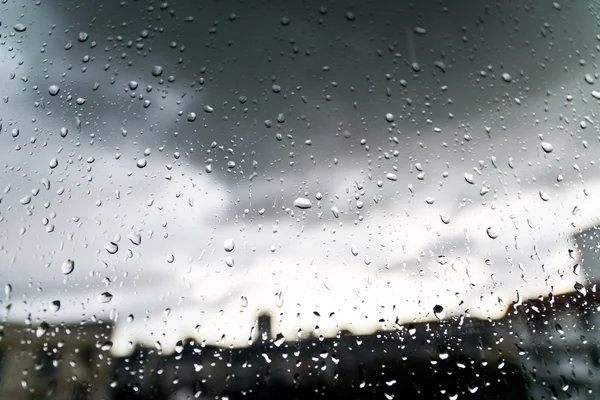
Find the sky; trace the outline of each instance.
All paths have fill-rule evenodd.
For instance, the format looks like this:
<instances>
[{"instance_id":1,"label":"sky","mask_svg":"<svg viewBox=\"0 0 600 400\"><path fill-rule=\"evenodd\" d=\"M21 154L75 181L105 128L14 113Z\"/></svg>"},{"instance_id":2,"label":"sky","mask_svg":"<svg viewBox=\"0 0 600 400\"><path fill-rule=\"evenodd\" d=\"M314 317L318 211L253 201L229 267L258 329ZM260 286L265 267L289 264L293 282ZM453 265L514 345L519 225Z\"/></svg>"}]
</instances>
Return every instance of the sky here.
<instances>
[{"instance_id":1,"label":"sky","mask_svg":"<svg viewBox=\"0 0 600 400\"><path fill-rule=\"evenodd\" d=\"M581 260L572 235L593 226L600 215L596 108L600 90L595 73L598 47L595 6L578 2L498 4L481 2L296 2L289 4L226 2L61 2L1 3L0 191L0 282L5 289L3 322L72 322L101 320L115 323L113 352L126 355L136 342L172 351L177 341L190 335L211 344L246 346L259 313L273 315L273 331L290 340L313 333L330 337L343 328L358 334L393 328L395 323L459 317L500 318L514 301L571 291L596 279L594 260L586 260L581 271L572 267ZM443 313L434 316L435 305L443 306ZM73 272L63 272L70 259Z\"/></svg>"}]
</instances>

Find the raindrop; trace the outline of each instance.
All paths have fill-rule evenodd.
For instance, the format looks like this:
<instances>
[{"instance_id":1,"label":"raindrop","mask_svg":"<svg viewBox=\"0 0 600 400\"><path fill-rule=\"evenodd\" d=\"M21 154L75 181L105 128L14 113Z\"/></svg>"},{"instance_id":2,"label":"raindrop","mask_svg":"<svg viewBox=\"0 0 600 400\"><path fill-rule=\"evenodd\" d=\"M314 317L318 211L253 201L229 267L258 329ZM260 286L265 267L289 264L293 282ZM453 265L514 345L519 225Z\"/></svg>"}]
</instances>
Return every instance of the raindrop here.
<instances>
[{"instance_id":1,"label":"raindrop","mask_svg":"<svg viewBox=\"0 0 600 400\"><path fill-rule=\"evenodd\" d=\"M74 261L70 259L68 259L62 264L61 269L62 273L66 275L68 275L72 273L74 269Z\"/></svg>"},{"instance_id":2,"label":"raindrop","mask_svg":"<svg viewBox=\"0 0 600 400\"><path fill-rule=\"evenodd\" d=\"M310 200L306 198L300 197L298 197L294 202L294 206L301 209L308 209L312 207L312 204Z\"/></svg>"},{"instance_id":3,"label":"raindrop","mask_svg":"<svg viewBox=\"0 0 600 400\"><path fill-rule=\"evenodd\" d=\"M229 238L224 241L224 250L228 252L232 252L235 247L235 244L233 239Z\"/></svg>"},{"instance_id":4,"label":"raindrop","mask_svg":"<svg viewBox=\"0 0 600 400\"><path fill-rule=\"evenodd\" d=\"M111 301L113 297L113 295L109 292L102 292L98 297L98 301L101 303L107 303Z\"/></svg>"},{"instance_id":5,"label":"raindrop","mask_svg":"<svg viewBox=\"0 0 600 400\"><path fill-rule=\"evenodd\" d=\"M147 163L146 159L145 158L141 158L137 160L136 164L138 168L142 168L146 167Z\"/></svg>"},{"instance_id":6,"label":"raindrop","mask_svg":"<svg viewBox=\"0 0 600 400\"><path fill-rule=\"evenodd\" d=\"M116 243L112 241L105 245L105 247L106 251L110 254L115 254L118 250L119 249L117 244Z\"/></svg>"},{"instance_id":7,"label":"raindrop","mask_svg":"<svg viewBox=\"0 0 600 400\"><path fill-rule=\"evenodd\" d=\"M427 32L425 28L421 27L415 27L414 30L415 33L422 35L426 33Z\"/></svg>"},{"instance_id":8,"label":"raindrop","mask_svg":"<svg viewBox=\"0 0 600 400\"><path fill-rule=\"evenodd\" d=\"M281 23L284 27L285 26L289 25L290 21L290 18L285 16L281 18Z\"/></svg>"},{"instance_id":9,"label":"raindrop","mask_svg":"<svg viewBox=\"0 0 600 400\"><path fill-rule=\"evenodd\" d=\"M51 302L52 310L54 312L58 312L60 310L61 306L61 302L59 300L55 300Z\"/></svg>"},{"instance_id":10,"label":"raindrop","mask_svg":"<svg viewBox=\"0 0 600 400\"><path fill-rule=\"evenodd\" d=\"M498 233L494 228L490 227L489 226L486 230L487 235L492 239L496 239L498 237Z\"/></svg>"},{"instance_id":11,"label":"raindrop","mask_svg":"<svg viewBox=\"0 0 600 400\"><path fill-rule=\"evenodd\" d=\"M583 284L576 282L574 285L574 289L579 293L584 296L586 295L587 291Z\"/></svg>"},{"instance_id":12,"label":"raindrop","mask_svg":"<svg viewBox=\"0 0 600 400\"><path fill-rule=\"evenodd\" d=\"M511 82L512 80L512 78L510 74L508 73L503 73L502 75L502 79L506 82Z\"/></svg>"},{"instance_id":13,"label":"raindrop","mask_svg":"<svg viewBox=\"0 0 600 400\"><path fill-rule=\"evenodd\" d=\"M544 152L549 153L551 153L553 150L553 145L550 143L546 142L542 142L541 145L542 148Z\"/></svg>"},{"instance_id":14,"label":"raindrop","mask_svg":"<svg viewBox=\"0 0 600 400\"><path fill-rule=\"evenodd\" d=\"M85 42L88 38L89 37L88 33L81 31L78 35L78 41L81 42Z\"/></svg>"},{"instance_id":15,"label":"raindrop","mask_svg":"<svg viewBox=\"0 0 600 400\"><path fill-rule=\"evenodd\" d=\"M36 337L40 338L41 337L45 335L49 329L49 325L45 322L43 322L37 327L36 332Z\"/></svg>"},{"instance_id":16,"label":"raindrop","mask_svg":"<svg viewBox=\"0 0 600 400\"><path fill-rule=\"evenodd\" d=\"M184 348L183 342L184 341L180 340L176 343L175 350L175 351L177 354L181 354L183 352Z\"/></svg>"},{"instance_id":17,"label":"raindrop","mask_svg":"<svg viewBox=\"0 0 600 400\"><path fill-rule=\"evenodd\" d=\"M241 296L241 306L245 308L246 307L248 306L248 300L246 296Z\"/></svg>"},{"instance_id":18,"label":"raindrop","mask_svg":"<svg viewBox=\"0 0 600 400\"><path fill-rule=\"evenodd\" d=\"M433 312L436 317L436 318L440 319L440 320L444 318L445 316L444 308L440 305L435 305L433 308Z\"/></svg>"},{"instance_id":19,"label":"raindrop","mask_svg":"<svg viewBox=\"0 0 600 400\"><path fill-rule=\"evenodd\" d=\"M66 137L68 133L68 129L65 127L61 127L60 130L60 136L64 138L65 137Z\"/></svg>"},{"instance_id":20,"label":"raindrop","mask_svg":"<svg viewBox=\"0 0 600 400\"><path fill-rule=\"evenodd\" d=\"M11 134L13 138L14 138L18 137L20 132L18 128L14 128L16 129L13 129Z\"/></svg>"},{"instance_id":21,"label":"raindrop","mask_svg":"<svg viewBox=\"0 0 600 400\"><path fill-rule=\"evenodd\" d=\"M187 116L187 120L190 122L192 122L196 120L196 114L193 112L189 112Z\"/></svg>"},{"instance_id":22,"label":"raindrop","mask_svg":"<svg viewBox=\"0 0 600 400\"><path fill-rule=\"evenodd\" d=\"M204 105L203 110L207 113L211 113L215 110L209 105Z\"/></svg>"},{"instance_id":23,"label":"raindrop","mask_svg":"<svg viewBox=\"0 0 600 400\"><path fill-rule=\"evenodd\" d=\"M335 218L339 218L339 211L338 207L334 206L331 209L332 212Z\"/></svg>"},{"instance_id":24,"label":"raindrop","mask_svg":"<svg viewBox=\"0 0 600 400\"><path fill-rule=\"evenodd\" d=\"M18 23L13 25L13 29L17 32L22 32L26 31L27 27L25 25L21 23Z\"/></svg>"},{"instance_id":25,"label":"raindrop","mask_svg":"<svg viewBox=\"0 0 600 400\"><path fill-rule=\"evenodd\" d=\"M346 11L345 15L347 20L352 21L354 21L356 17L355 14L351 11Z\"/></svg>"},{"instance_id":26,"label":"raindrop","mask_svg":"<svg viewBox=\"0 0 600 400\"><path fill-rule=\"evenodd\" d=\"M228 256L226 257L225 258L225 262L228 267L234 267L234 262L235 264L233 257L229 256Z\"/></svg>"},{"instance_id":27,"label":"raindrop","mask_svg":"<svg viewBox=\"0 0 600 400\"><path fill-rule=\"evenodd\" d=\"M155 65L152 69L152 75L157 77L161 75L163 71L163 68L161 66Z\"/></svg>"},{"instance_id":28,"label":"raindrop","mask_svg":"<svg viewBox=\"0 0 600 400\"><path fill-rule=\"evenodd\" d=\"M542 191L540 191L539 194L540 198L544 201L549 201L550 197L549 196L546 192Z\"/></svg>"},{"instance_id":29,"label":"raindrop","mask_svg":"<svg viewBox=\"0 0 600 400\"><path fill-rule=\"evenodd\" d=\"M385 116L386 121L392 123L390 122L394 122L394 115L391 113L387 113Z\"/></svg>"},{"instance_id":30,"label":"raindrop","mask_svg":"<svg viewBox=\"0 0 600 400\"><path fill-rule=\"evenodd\" d=\"M166 259L168 263L173 263L175 259L174 255L173 254L169 254Z\"/></svg>"},{"instance_id":31,"label":"raindrop","mask_svg":"<svg viewBox=\"0 0 600 400\"><path fill-rule=\"evenodd\" d=\"M101 350L104 351L109 351L113 346L113 342L109 341L106 341L103 345L102 343Z\"/></svg>"},{"instance_id":32,"label":"raindrop","mask_svg":"<svg viewBox=\"0 0 600 400\"><path fill-rule=\"evenodd\" d=\"M132 231L128 236L128 239L135 245L140 245L141 243L141 236L140 232L136 231Z\"/></svg>"},{"instance_id":33,"label":"raindrop","mask_svg":"<svg viewBox=\"0 0 600 400\"><path fill-rule=\"evenodd\" d=\"M393 173L387 173L386 176L387 179L391 181L397 181L397 175Z\"/></svg>"},{"instance_id":34,"label":"raindrop","mask_svg":"<svg viewBox=\"0 0 600 400\"><path fill-rule=\"evenodd\" d=\"M594 77L590 74L588 73L584 75L584 80L589 84L593 84L594 82Z\"/></svg>"},{"instance_id":35,"label":"raindrop","mask_svg":"<svg viewBox=\"0 0 600 400\"><path fill-rule=\"evenodd\" d=\"M31 201L31 196L27 195L20 199L20 204L25 205L29 204Z\"/></svg>"},{"instance_id":36,"label":"raindrop","mask_svg":"<svg viewBox=\"0 0 600 400\"><path fill-rule=\"evenodd\" d=\"M592 91L592 93L591 93L594 98L600 100L600 91Z\"/></svg>"},{"instance_id":37,"label":"raindrop","mask_svg":"<svg viewBox=\"0 0 600 400\"><path fill-rule=\"evenodd\" d=\"M52 169L56 168L58 166L58 162L57 158L52 158L49 163L49 167Z\"/></svg>"},{"instance_id":38,"label":"raindrop","mask_svg":"<svg viewBox=\"0 0 600 400\"><path fill-rule=\"evenodd\" d=\"M51 85L50 87L49 85L48 91L51 96L55 96L59 93L60 89L60 87L56 85Z\"/></svg>"},{"instance_id":39,"label":"raindrop","mask_svg":"<svg viewBox=\"0 0 600 400\"><path fill-rule=\"evenodd\" d=\"M575 264L573 267L573 273L577 275L578 273L579 275L580 269L580 268L579 264Z\"/></svg>"},{"instance_id":40,"label":"raindrop","mask_svg":"<svg viewBox=\"0 0 600 400\"><path fill-rule=\"evenodd\" d=\"M449 224L450 222L450 215L444 212L442 213L440 213L440 217L441 221L445 224Z\"/></svg>"},{"instance_id":41,"label":"raindrop","mask_svg":"<svg viewBox=\"0 0 600 400\"><path fill-rule=\"evenodd\" d=\"M355 244L351 245L351 252L353 256L357 256L359 252L359 251Z\"/></svg>"},{"instance_id":42,"label":"raindrop","mask_svg":"<svg viewBox=\"0 0 600 400\"><path fill-rule=\"evenodd\" d=\"M465 181L470 184L474 184L474 178L473 174L467 173L465 173L464 176Z\"/></svg>"}]
</instances>

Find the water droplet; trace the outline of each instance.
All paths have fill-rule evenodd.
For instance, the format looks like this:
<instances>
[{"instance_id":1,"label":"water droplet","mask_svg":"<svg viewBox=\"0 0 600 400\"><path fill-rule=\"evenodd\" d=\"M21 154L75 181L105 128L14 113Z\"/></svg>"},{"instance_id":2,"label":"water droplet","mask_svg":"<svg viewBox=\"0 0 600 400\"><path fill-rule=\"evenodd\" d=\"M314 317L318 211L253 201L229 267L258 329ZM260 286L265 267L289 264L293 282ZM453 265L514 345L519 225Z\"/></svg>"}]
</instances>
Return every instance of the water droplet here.
<instances>
[{"instance_id":1,"label":"water droplet","mask_svg":"<svg viewBox=\"0 0 600 400\"><path fill-rule=\"evenodd\" d=\"M510 74L508 73L503 73L502 75L502 79L506 82L511 82L512 80L512 78Z\"/></svg>"},{"instance_id":2,"label":"water droplet","mask_svg":"<svg viewBox=\"0 0 600 400\"><path fill-rule=\"evenodd\" d=\"M584 296L587 294L587 291L583 284L576 282L574 285L574 289L579 293Z\"/></svg>"},{"instance_id":3,"label":"water droplet","mask_svg":"<svg viewBox=\"0 0 600 400\"><path fill-rule=\"evenodd\" d=\"M105 245L105 247L106 251L110 254L114 254L117 252L118 252L119 247L118 246L116 243L112 241Z\"/></svg>"},{"instance_id":4,"label":"water droplet","mask_svg":"<svg viewBox=\"0 0 600 400\"><path fill-rule=\"evenodd\" d=\"M334 206L331 209L332 212L335 218L339 218L339 211L338 207Z\"/></svg>"},{"instance_id":5,"label":"water droplet","mask_svg":"<svg viewBox=\"0 0 600 400\"><path fill-rule=\"evenodd\" d=\"M173 263L175 259L174 255L173 254L169 254L166 259L168 263Z\"/></svg>"},{"instance_id":6,"label":"water droplet","mask_svg":"<svg viewBox=\"0 0 600 400\"><path fill-rule=\"evenodd\" d=\"M427 34L425 33L427 32L425 28L417 26L417 27L414 28L414 32L421 35Z\"/></svg>"},{"instance_id":7,"label":"water droplet","mask_svg":"<svg viewBox=\"0 0 600 400\"><path fill-rule=\"evenodd\" d=\"M553 150L553 145L550 143L546 142L542 142L541 145L542 148L544 152L549 153L551 153Z\"/></svg>"},{"instance_id":8,"label":"water droplet","mask_svg":"<svg viewBox=\"0 0 600 400\"><path fill-rule=\"evenodd\" d=\"M41 337L45 335L49 329L49 325L45 322L43 322L37 327L36 332L36 337L40 338Z\"/></svg>"},{"instance_id":9,"label":"water droplet","mask_svg":"<svg viewBox=\"0 0 600 400\"><path fill-rule=\"evenodd\" d=\"M132 314L128 315L127 320L128 323L130 323L134 321L134 316L135 315Z\"/></svg>"},{"instance_id":10,"label":"water droplet","mask_svg":"<svg viewBox=\"0 0 600 400\"><path fill-rule=\"evenodd\" d=\"M577 275L578 273L579 275L580 269L580 268L579 264L575 264L573 267L573 273Z\"/></svg>"},{"instance_id":11,"label":"water droplet","mask_svg":"<svg viewBox=\"0 0 600 400\"><path fill-rule=\"evenodd\" d=\"M235 244L233 239L231 238L224 240L224 250L228 252L232 252L235 247Z\"/></svg>"},{"instance_id":12,"label":"water droplet","mask_svg":"<svg viewBox=\"0 0 600 400\"><path fill-rule=\"evenodd\" d=\"M241 296L241 306L245 308L246 307L248 306L248 300L246 296Z\"/></svg>"},{"instance_id":13,"label":"water droplet","mask_svg":"<svg viewBox=\"0 0 600 400\"><path fill-rule=\"evenodd\" d=\"M426 199L426 203L432 205L430 204L434 204L435 203L435 199L432 197L427 197Z\"/></svg>"},{"instance_id":14,"label":"water droplet","mask_svg":"<svg viewBox=\"0 0 600 400\"><path fill-rule=\"evenodd\" d=\"M20 132L18 128L14 128L16 129L13 129L11 134L13 138L14 138L18 137Z\"/></svg>"},{"instance_id":15,"label":"water droplet","mask_svg":"<svg viewBox=\"0 0 600 400\"><path fill-rule=\"evenodd\" d=\"M187 116L187 120L190 122L192 122L196 120L196 114L193 112L189 112Z\"/></svg>"},{"instance_id":16,"label":"water droplet","mask_svg":"<svg viewBox=\"0 0 600 400\"><path fill-rule=\"evenodd\" d=\"M442 212L441 214L440 212L440 217L441 221L445 224L449 224L450 222L450 217L448 213Z\"/></svg>"},{"instance_id":17,"label":"water droplet","mask_svg":"<svg viewBox=\"0 0 600 400\"><path fill-rule=\"evenodd\" d=\"M64 138L65 137L66 137L68 133L68 129L65 127L61 127L60 130L60 136Z\"/></svg>"},{"instance_id":18,"label":"water droplet","mask_svg":"<svg viewBox=\"0 0 600 400\"><path fill-rule=\"evenodd\" d=\"M22 32L26 31L27 27L25 25L21 23L18 23L13 25L13 29L17 32Z\"/></svg>"},{"instance_id":19,"label":"water droplet","mask_svg":"<svg viewBox=\"0 0 600 400\"><path fill-rule=\"evenodd\" d=\"M163 71L163 68L161 66L155 65L152 69L152 75L157 77L161 75Z\"/></svg>"},{"instance_id":20,"label":"water droplet","mask_svg":"<svg viewBox=\"0 0 600 400\"><path fill-rule=\"evenodd\" d=\"M109 351L113 346L113 342L109 341L106 341L103 345L102 343L101 350L104 351Z\"/></svg>"},{"instance_id":21,"label":"water droplet","mask_svg":"<svg viewBox=\"0 0 600 400\"><path fill-rule=\"evenodd\" d=\"M492 239L496 239L498 237L498 233L494 228L490 227L489 226L486 230L487 235Z\"/></svg>"},{"instance_id":22,"label":"water droplet","mask_svg":"<svg viewBox=\"0 0 600 400\"><path fill-rule=\"evenodd\" d=\"M354 245L351 245L351 252L353 256L357 256L359 252L358 248Z\"/></svg>"},{"instance_id":23,"label":"water droplet","mask_svg":"<svg viewBox=\"0 0 600 400\"><path fill-rule=\"evenodd\" d=\"M394 115L391 113L386 113L385 117L386 121L392 123L390 122L394 122Z\"/></svg>"},{"instance_id":24,"label":"water droplet","mask_svg":"<svg viewBox=\"0 0 600 400\"><path fill-rule=\"evenodd\" d=\"M546 192L542 191L540 191L539 194L540 198L544 201L549 201L550 197L549 196Z\"/></svg>"},{"instance_id":25,"label":"water droplet","mask_svg":"<svg viewBox=\"0 0 600 400\"><path fill-rule=\"evenodd\" d=\"M474 178L473 174L469 173L465 173L464 176L465 181L470 184L474 184Z\"/></svg>"},{"instance_id":26,"label":"water droplet","mask_svg":"<svg viewBox=\"0 0 600 400\"><path fill-rule=\"evenodd\" d=\"M49 167L52 169L56 168L58 166L58 162L57 158L52 158L49 163Z\"/></svg>"},{"instance_id":27,"label":"water droplet","mask_svg":"<svg viewBox=\"0 0 600 400\"><path fill-rule=\"evenodd\" d=\"M179 340L176 344L175 348L175 352L178 354L180 354L182 353L184 349L184 345L182 340Z\"/></svg>"},{"instance_id":28,"label":"water droplet","mask_svg":"<svg viewBox=\"0 0 600 400\"><path fill-rule=\"evenodd\" d=\"M74 269L74 261L70 259L68 259L62 264L61 269L61 270L63 274L68 275L72 273Z\"/></svg>"},{"instance_id":29,"label":"water droplet","mask_svg":"<svg viewBox=\"0 0 600 400\"><path fill-rule=\"evenodd\" d=\"M312 207L312 204L310 200L306 198L300 197L298 197L294 202L294 206L301 209L308 209Z\"/></svg>"},{"instance_id":30,"label":"water droplet","mask_svg":"<svg viewBox=\"0 0 600 400\"><path fill-rule=\"evenodd\" d=\"M31 196L27 195L20 199L20 204L25 205L29 204L31 201Z\"/></svg>"},{"instance_id":31,"label":"water droplet","mask_svg":"<svg viewBox=\"0 0 600 400\"><path fill-rule=\"evenodd\" d=\"M98 301L101 303L107 303L111 301L113 297L113 295L109 292L102 292L98 297Z\"/></svg>"},{"instance_id":32,"label":"water droplet","mask_svg":"<svg viewBox=\"0 0 600 400\"><path fill-rule=\"evenodd\" d=\"M79 32L78 37L78 41L81 42L85 42L88 38L89 36L87 32L81 31L83 32Z\"/></svg>"},{"instance_id":33,"label":"water droplet","mask_svg":"<svg viewBox=\"0 0 600 400\"><path fill-rule=\"evenodd\" d=\"M397 181L397 175L393 173L387 173L386 176L387 179L391 181Z\"/></svg>"},{"instance_id":34,"label":"water droplet","mask_svg":"<svg viewBox=\"0 0 600 400\"><path fill-rule=\"evenodd\" d=\"M440 305L435 305L433 308L433 312L437 319L438 318L440 320L444 318L445 316L444 308Z\"/></svg>"},{"instance_id":35,"label":"water droplet","mask_svg":"<svg viewBox=\"0 0 600 400\"><path fill-rule=\"evenodd\" d=\"M229 256L228 256L226 257L225 258L225 262L228 267L234 267L235 262L234 261L233 257Z\"/></svg>"},{"instance_id":36,"label":"water droplet","mask_svg":"<svg viewBox=\"0 0 600 400\"><path fill-rule=\"evenodd\" d=\"M147 163L146 159L145 158L141 158L137 160L136 164L138 168L142 168L146 167Z\"/></svg>"},{"instance_id":37,"label":"water droplet","mask_svg":"<svg viewBox=\"0 0 600 400\"><path fill-rule=\"evenodd\" d=\"M136 231L132 231L128 236L128 239L135 245L140 245L141 243L142 238L140 232Z\"/></svg>"},{"instance_id":38,"label":"water droplet","mask_svg":"<svg viewBox=\"0 0 600 400\"><path fill-rule=\"evenodd\" d=\"M586 83L591 84L595 83L594 82L594 77L590 74L588 73L584 75L584 79Z\"/></svg>"},{"instance_id":39,"label":"water droplet","mask_svg":"<svg viewBox=\"0 0 600 400\"><path fill-rule=\"evenodd\" d=\"M345 15L347 20L352 21L354 21L356 17L354 12L350 11L346 11Z\"/></svg>"},{"instance_id":40,"label":"water droplet","mask_svg":"<svg viewBox=\"0 0 600 400\"><path fill-rule=\"evenodd\" d=\"M289 25L290 21L290 18L285 16L281 18L281 23L284 27L285 26Z\"/></svg>"},{"instance_id":41,"label":"water droplet","mask_svg":"<svg viewBox=\"0 0 600 400\"><path fill-rule=\"evenodd\" d=\"M61 306L61 302L59 300L55 300L51 302L52 310L54 312L58 312L60 310Z\"/></svg>"},{"instance_id":42,"label":"water droplet","mask_svg":"<svg viewBox=\"0 0 600 400\"><path fill-rule=\"evenodd\" d=\"M215 110L209 105L204 105L203 110L207 113L211 113Z\"/></svg>"},{"instance_id":43,"label":"water droplet","mask_svg":"<svg viewBox=\"0 0 600 400\"><path fill-rule=\"evenodd\" d=\"M600 100L600 91L592 91L592 93L591 93L594 98Z\"/></svg>"},{"instance_id":44,"label":"water droplet","mask_svg":"<svg viewBox=\"0 0 600 400\"><path fill-rule=\"evenodd\" d=\"M56 85L51 85L50 87L49 85L48 91L51 96L56 96L60 91L60 87Z\"/></svg>"}]
</instances>

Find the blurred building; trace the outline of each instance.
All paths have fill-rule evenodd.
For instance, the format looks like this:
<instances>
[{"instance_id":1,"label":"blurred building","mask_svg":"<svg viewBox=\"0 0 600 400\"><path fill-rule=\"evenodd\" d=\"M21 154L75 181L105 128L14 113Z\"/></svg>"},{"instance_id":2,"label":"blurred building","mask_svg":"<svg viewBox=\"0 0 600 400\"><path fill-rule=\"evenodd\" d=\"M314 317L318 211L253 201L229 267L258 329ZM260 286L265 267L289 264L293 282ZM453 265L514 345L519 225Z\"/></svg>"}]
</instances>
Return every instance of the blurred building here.
<instances>
[{"instance_id":1,"label":"blurred building","mask_svg":"<svg viewBox=\"0 0 600 400\"><path fill-rule=\"evenodd\" d=\"M98 400L111 398L110 383L114 377L114 364L109 352L111 345L109 340L112 329L111 325L94 323L50 325L43 323L37 326L27 326L2 323L0 329L0 399L23 400L44 399L67 400L83 399Z\"/></svg>"}]
</instances>

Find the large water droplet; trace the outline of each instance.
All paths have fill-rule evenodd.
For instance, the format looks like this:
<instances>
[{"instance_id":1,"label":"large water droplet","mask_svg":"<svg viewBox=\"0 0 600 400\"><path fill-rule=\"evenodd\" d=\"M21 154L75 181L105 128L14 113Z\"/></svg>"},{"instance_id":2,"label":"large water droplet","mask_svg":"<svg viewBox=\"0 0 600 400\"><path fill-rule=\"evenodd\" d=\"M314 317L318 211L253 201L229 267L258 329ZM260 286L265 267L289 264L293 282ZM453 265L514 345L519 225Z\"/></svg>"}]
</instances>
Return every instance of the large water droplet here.
<instances>
[{"instance_id":1,"label":"large water droplet","mask_svg":"<svg viewBox=\"0 0 600 400\"><path fill-rule=\"evenodd\" d=\"M147 163L146 159L145 158L141 158L137 160L136 164L138 168L142 168L146 167Z\"/></svg>"},{"instance_id":2,"label":"large water droplet","mask_svg":"<svg viewBox=\"0 0 600 400\"><path fill-rule=\"evenodd\" d=\"M301 209L308 209L312 207L312 204L310 200L306 198L300 197L298 197L294 202L294 206Z\"/></svg>"},{"instance_id":3,"label":"large water droplet","mask_svg":"<svg viewBox=\"0 0 600 400\"><path fill-rule=\"evenodd\" d=\"M27 195L20 199L20 204L25 205L29 204L31 201L31 196Z\"/></svg>"},{"instance_id":4,"label":"large water droplet","mask_svg":"<svg viewBox=\"0 0 600 400\"><path fill-rule=\"evenodd\" d=\"M464 176L465 181L469 183L470 184L474 184L474 178L473 174L467 173L465 173Z\"/></svg>"},{"instance_id":5,"label":"large water droplet","mask_svg":"<svg viewBox=\"0 0 600 400\"><path fill-rule=\"evenodd\" d=\"M118 252L119 247L118 246L116 243L112 241L105 245L105 247L106 251L110 254L114 254L117 252Z\"/></svg>"},{"instance_id":6,"label":"large water droplet","mask_svg":"<svg viewBox=\"0 0 600 400\"><path fill-rule=\"evenodd\" d=\"M37 327L36 332L36 337L40 338L41 337L45 335L49 329L49 325L45 322L43 322Z\"/></svg>"},{"instance_id":7,"label":"large water droplet","mask_svg":"<svg viewBox=\"0 0 600 400\"><path fill-rule=\"evenodd\" d=\"M196 120L196 114L193 112L189 112L187 116L187 120L190 122L192 122Z\"/></svg>"},{"instance_id":8,"label":"large water droplet","mask_svg":"<svg viewBox=\"0 0 600 400\"><path fill-rule=\"evenodd\" d=\"M57 158L52 158L49 163L49 167L52 169L56 168L58 166L58 162Z\"/></svg>"},{"instance_id":9,"label":"large water droplet","mask_svg":"<svg viewBox=\"0 0 600 400\"><path fill-rule=\"evenodd\" d=\"M551 153L553 150L553 145L550 143L546 142L542 142L541 145L542 148L544 152L549 153Z\"/></svg>"},{"instance_id":10,"label":"large water droplet","mask_svg":"<svg viewBox=\"0 0 600 400\"><path fill-rule=\"evenodd\" d=\"M75 265L73 260L69 259L68 259L62 264L61 269L62 273L66 275L68 275L72 273Z\"/></svg>"},{"instance_id":11,"label":"large water droplet","mask_svg":"<svg viewBox=\"0 0 600 400\"><path fill-rule=\"evenodd\" d=\"M21 23L18 23L13 25L13 29L17 32L22 32L26 31L27 27L25 25Z\"/></svg>"},{"instance_id":12,"label":"large water droplet","mask_svg":"<svg viewBox=\"0 0 600 400\"><path fill-rule=\"evenodd\" d=\"M235 262L234 261L233 257L229 256L227 256L224 261L228 267L234 267Z\"/></svg>"},{"instance_id":13,"label":"large water droplet","mask_svg":"<svg viewBox=\"0 0 600 400\"><path fill-rule=\"evenodd\" d=\"M60 87L56 85L51 85L50 87L49 85L48 91L51 96L55 96L59 93L60 89Z\"/></svg>"},{"instance_id":14,"label":"large water droplet","mask_svg":"<svg viewBox=\"0 0 600 400\"><path fill-rule=\"evenodd\" d=\"M132 231L128 236L128 239L135 245L140 245L141 243L142 238L140 232L136 231Z\"/></svg>"},{"instance_id":15,"label":"large water droplet","mask_svg":"<svg viewBox=\"0 0 600 400\"><path fill-rule=\"evenodd\" d=\"M60 310L61 306L61 302L59 300L55 300L51 302L51 308L53 312L58 312Z\"/></svg>"},{"instance_id":16,"label":"large water droplet","mask_svg":"<svg viewBox=\"0 0 600 400\"><path fill-rule=\"evenodd\" d=\"M440 212L440 217L441 221L445 224L449 224L450 222L450 217L448 213L442 212L441 214Z\"/></svg>"},{"instance_id":17,"label":"large water droplet","mask_svg":"<svg viewBox=\"0 0 600 400\"><path fill-rule=\"evenodd\" d=\"M113 295L109 292L102 292L98 297L98 301L101 303L107 303L111 301L113 297Z\"/></svg>"},{"instance_id":18,"label":"large water droplet","mask_svg":"<svg viewBox=\"0 0 600 400\"><path fill-rule=\"evenodd\" d=\"M224 250L228 252L232 252L235 247L235 244L233 239L229 238L224 241Z\"/></svg>"},{"instance_id":19,"label":"large water droplet","mask_svg":"<svg viewBox=\"0 0 600 400\"><path fill-rule=\"evenodd\" d=\"M494 228L490 227L489 226L486 230L487 235L492 239L496 239L498 237L498 233Z\"/></svg>"},{"instance_id":20,"label":"large water droplet","mask_svg":"<svg viewBox=\"0 0 600 400\"><path fill-rule=\"evenodd\" d=\"M152 75L155 76L160 76L162 73L163 72L163 68L161 66L155 65L152 69Z\"/></svg>"},{"instance_id":21,"label":"large water droplet","mask_svg":"<svg viewBox=\"0 0 600 400\"><path fill-rule=\"evenodd\" d=\"M578 282L577 281L574 285L574 289L579 293L584 296L587 294L587 290L584 285Z\"/></svg>"},{"instance_id":22,"label":"large water droplet","mask_svg":"<svg viewBox=\"0 0 600 400\"><path fill-rule=\"evenodd\" d=\"M445 316L444 308L440 305L435 305L433 308L433 312L436 317L436 318L440 319L440 320L444 318Z\"/></svg>"}]
</instances>

